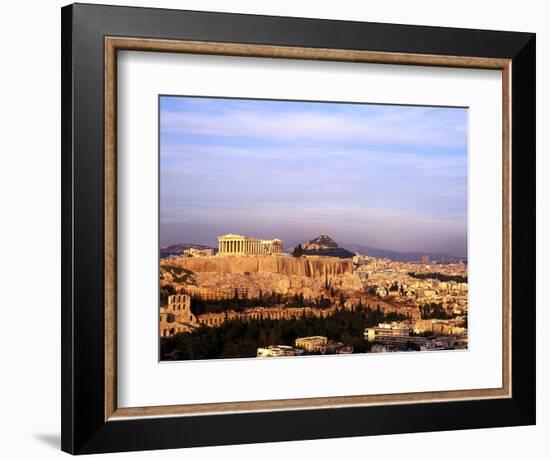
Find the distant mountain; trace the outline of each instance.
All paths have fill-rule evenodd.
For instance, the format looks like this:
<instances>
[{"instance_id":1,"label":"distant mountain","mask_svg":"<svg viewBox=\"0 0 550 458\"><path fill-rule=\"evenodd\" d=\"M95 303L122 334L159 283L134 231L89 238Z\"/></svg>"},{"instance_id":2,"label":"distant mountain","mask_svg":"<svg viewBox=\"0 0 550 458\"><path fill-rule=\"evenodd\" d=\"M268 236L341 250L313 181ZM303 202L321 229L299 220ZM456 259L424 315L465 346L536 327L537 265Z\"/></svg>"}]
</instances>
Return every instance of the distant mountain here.
<instances>
[{"instance_id":1,"label":"distant mountain","mask_svg":"<svg viewBox=\"0 0 550 458\"><path fill-rule=\"evenodd\" d=\"M321 233L320 235L311 240L303 245L303 254L307 255L328 256L343 258L353 258L354 253L338 246L338 244L329 236Z\"/></svg>"},{"instance_id":2,"label":"distant mountain","mask_svg":"<svg viewBox=\"0 0 550 458\"><path fill-rule=\"evenodd\" d=\"M394 261L401 261L406 262L417 261L421 261L424 256L429 256L430 260L438 260L451 261L466 260L466 258L451 255L444 253L437 253L417 251L403 252L396 251L356 244L344 243L340 245L329 236L325 234L321 234L307 243L302 243L303 250L303 254L307 255L330 256L345 258L352 258L356 253L379 258L387 258ZM288 248L287 252L292 253L298 242Z\"/></svg>"},{"instance_id":3,"label":"distant mountain","mask_svg":"<svg viewBox=\"0 0 550 458\"><path fill-rule=\"evenodd\" d=\"M465 258L442 253L421 252L419 251L401 252L367 246L354 244L344 244L347 249L356 253L379 258L387 258L396 261L421 261L424 256L429 256L430 260L447 260L449 261L464 260Z\"/></svg>"},{"instance_id":4,"label":"distant mountain","mask_svg":"<svg viewBox=\"0 0 550 458\"><path fill-rule=\"evenodd\" d=\"M307 243L302 246L306 250L311 250L315 251L321 250L334 249L338 248L338 244L329 236L324 234L320 234L320 235L311 240Z\"/></svg>"},{"instance_id":5,"label":"distant mountain","mask_svg":"<svg viewBox=\"0 0 550 458\"><path fill-rule=\"evenodd\" d=\"M164 258L168 257L172 255L179 255L183 254L184 250L191 248L204 249L212 247L197 244L181 243L175 244L163 247L160 247L160 258Z\"/></svg>"}]
</instances>

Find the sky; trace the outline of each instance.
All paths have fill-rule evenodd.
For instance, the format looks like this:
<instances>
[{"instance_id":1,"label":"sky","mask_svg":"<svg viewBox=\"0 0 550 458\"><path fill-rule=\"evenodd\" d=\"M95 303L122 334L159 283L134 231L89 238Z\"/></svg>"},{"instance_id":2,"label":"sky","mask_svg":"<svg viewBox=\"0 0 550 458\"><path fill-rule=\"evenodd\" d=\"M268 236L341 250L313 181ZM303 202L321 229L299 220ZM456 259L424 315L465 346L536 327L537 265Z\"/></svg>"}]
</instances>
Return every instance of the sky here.
<instances>
[{"instance_id":1,"label":"sky","mask_svg":"<svg viewBox=\"0 0 550 458\"><path fill-rule=\"evenodd\" d=\"M160 241L162 246L177 243L194 243L217 247L217 236L230 232L261 238L281 238L285 249L313 238L321 233L330 235L339 245L354 244L400 251L421 251L463 256L467 255L467 108L454 108L314 102L160 96Z\"/></svg>"}]
</instances>

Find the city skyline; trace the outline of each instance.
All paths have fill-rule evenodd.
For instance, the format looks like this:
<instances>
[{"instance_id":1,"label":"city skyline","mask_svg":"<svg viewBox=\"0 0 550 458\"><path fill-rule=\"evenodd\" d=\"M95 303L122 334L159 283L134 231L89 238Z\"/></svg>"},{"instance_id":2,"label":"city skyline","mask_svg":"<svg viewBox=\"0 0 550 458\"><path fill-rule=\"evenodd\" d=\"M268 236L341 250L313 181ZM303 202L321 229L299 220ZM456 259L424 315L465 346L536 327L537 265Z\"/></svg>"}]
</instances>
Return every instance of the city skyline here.
<instances>
[{"instance_id":1,"label":"city skyline","mask_svg":"<svg viewBox=\"0 0 550 458\"><path fill-rule=\"evenodd\" d=\"M231 232L269 239L276 237L283 240L285 249L291 244L309 239L320 233L328 234L341 244L357 244L398 251L436 252L465 257L467 252L467 108L454 108L312 102L203 98L160 96L160 237L162 246L179 242L217 246L217 236Z\"/></svg>"}]
</instances>

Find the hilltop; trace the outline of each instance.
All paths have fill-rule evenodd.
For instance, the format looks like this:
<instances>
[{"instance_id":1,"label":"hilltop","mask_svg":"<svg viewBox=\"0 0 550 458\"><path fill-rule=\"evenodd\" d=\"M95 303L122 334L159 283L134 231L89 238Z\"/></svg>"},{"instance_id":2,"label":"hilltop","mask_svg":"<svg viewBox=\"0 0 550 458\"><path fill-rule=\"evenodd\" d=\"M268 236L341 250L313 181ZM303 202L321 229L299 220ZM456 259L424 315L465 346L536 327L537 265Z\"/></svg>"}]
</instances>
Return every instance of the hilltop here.
<instances>
[{"instance_id":1,"label":"hilltop","mask_svg":"<svg viewBox=\"0 0 550 458\"><path fill-rule=\"evenodd\" d=\"M421 261L424 255L428 255L431 260L443 260L444 262L466 260L466 258L443 253L416 251L411 251L403 252L350 243L341 243L340 245L328 235L321 234L316 237L302 244L303 253L305 255L329 256L347 259L353 258L355 253L379 258L387 258L394 261L408 262L415 261ZM182 255L185 250L191 248L203 249L210 248L209 246L190 243L177 243L169 246L164 246L160 248L160 258L163 259L173 255ZM295 242L286 251L291 254L293 249L299 243Z\"/></svg>"},{"instance_id":2,"label":"hilltop","mask_svg":"<svg viewBox=\"0 0 550 458\"><path fill-rule=\"evenodd\" d=\"M345 249L340 247L331 237L325 234L321 234L303 245L303 255L309 255L326 256L344 258L353 258L354 253Z\"/></svg>"}]
</instances>

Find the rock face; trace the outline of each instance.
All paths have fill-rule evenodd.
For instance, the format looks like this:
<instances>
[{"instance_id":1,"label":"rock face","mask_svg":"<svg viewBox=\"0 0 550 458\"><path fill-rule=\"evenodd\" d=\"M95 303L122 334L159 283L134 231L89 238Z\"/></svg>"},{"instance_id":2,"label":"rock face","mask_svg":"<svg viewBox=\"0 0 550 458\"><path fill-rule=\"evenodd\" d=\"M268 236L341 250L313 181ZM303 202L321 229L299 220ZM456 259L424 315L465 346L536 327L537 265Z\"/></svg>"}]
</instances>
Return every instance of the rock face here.
<instances>
[{"instance_id":1,"label":"rock face","mask_svg":"<svg viewBox=\"0 0 550 458\"><path fill-rule=\"evenodd\" d=\"M330 279L336 276L353 273L353 263L349 260L324 257L302 257L298 258L287 256L247 256L249 257L220 258L216 257L204 258L182 258L166 261L168 265L175 265L196 273L208 272L249 274L254 273L268 273L281 274L287 276L298 275L318 279Z\"/></svg>"},{"instance_id":2,"label":"rock face","mask_svg":"<svg viewBox=\"0 0 550 458\"><path fill-rule=\"evenodd\" d=\"M173 258L161 261L161 282L175 283L173 271L178 270L189 273L185 280L178 282L187 294L204 296L210 293L225 297L233 297L236 290L248 297L257 297L268 292L289 295L301 294L306 298L319 298L331 288L348 295L363 290L361 280L353 274L353 265L350 260L324 257L303 257L299 258L278 256L251 256L247 257L223 258Z\"/></svg>"}]
</instances>

